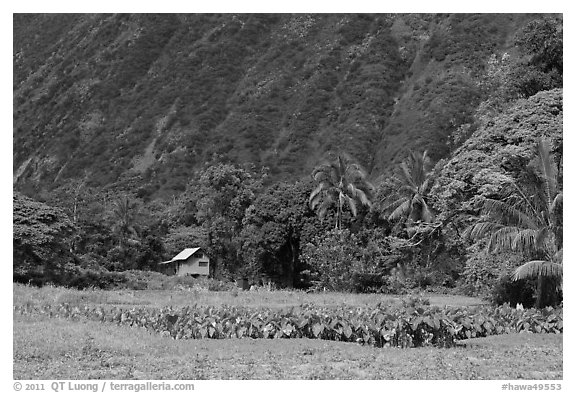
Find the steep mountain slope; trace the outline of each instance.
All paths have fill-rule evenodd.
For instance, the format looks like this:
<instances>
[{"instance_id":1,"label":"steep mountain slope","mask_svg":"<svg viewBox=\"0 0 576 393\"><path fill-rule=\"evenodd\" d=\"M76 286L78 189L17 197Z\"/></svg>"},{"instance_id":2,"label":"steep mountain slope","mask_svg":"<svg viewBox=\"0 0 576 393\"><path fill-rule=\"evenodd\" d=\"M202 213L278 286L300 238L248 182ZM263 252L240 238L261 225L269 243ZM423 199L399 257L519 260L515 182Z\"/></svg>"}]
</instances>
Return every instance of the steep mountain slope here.
<instances>
[{"instance_id":1,"label":"steep mountain slope","mask_svg":"<svg viewBox=\"0 0 576 393\"><path fill-rule=\"evenodd\" d=\"M182 191L195 170L208 161L228 161L269 167L273 180L307 176L327 150L346 150L376 177L400 160L407 149L428 149L434 161L450 152L449 136L461 126L469 122L484 93L479 86L489 55L509 50L512 35L533 15L419 15L330 15L210 14L168 15L18 15L14 16L14 146L13 169L16 189L52 189L71 178L86 177L91 185L138 188L140 197L168 196Z\"/></svg>"}]
</instances>

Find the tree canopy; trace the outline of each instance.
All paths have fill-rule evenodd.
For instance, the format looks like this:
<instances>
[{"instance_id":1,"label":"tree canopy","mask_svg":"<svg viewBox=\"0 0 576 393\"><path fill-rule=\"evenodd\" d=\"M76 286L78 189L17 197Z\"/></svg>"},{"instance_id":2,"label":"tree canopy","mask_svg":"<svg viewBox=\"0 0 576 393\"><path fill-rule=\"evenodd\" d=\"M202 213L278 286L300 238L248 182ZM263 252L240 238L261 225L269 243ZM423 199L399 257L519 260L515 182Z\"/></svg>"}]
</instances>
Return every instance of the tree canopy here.
<instances>
[{"instance_id":1,"label":"tree canopy","mask_svg":"<svg viewBox=\"0 0 576 393\"><path fill-rule=\"evenodd\" d=\"M70 250L71 236L76 227L62 210L31 199L15 192L13 198L13 253L14 275L20 277L33 277L49 279L59 272L61 273L67 264L74 262L74 257Z\"/></svg>"}]
</instances>

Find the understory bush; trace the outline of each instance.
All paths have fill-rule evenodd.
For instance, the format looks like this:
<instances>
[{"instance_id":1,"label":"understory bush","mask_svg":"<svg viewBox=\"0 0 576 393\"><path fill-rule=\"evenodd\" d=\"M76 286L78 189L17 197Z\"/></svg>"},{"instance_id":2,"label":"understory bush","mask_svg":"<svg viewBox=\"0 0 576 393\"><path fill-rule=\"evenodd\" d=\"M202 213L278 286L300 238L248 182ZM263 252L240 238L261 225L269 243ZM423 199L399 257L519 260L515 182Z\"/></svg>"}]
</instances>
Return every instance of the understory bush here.
<instances>
[{"instance_id":1,"label":"understory bush","mask_svg":"<svg viewBox=\"0 0 576 393\"><path fill-rule=\"evenodd\" d=\"M535 301L536 279L513 281L510 273L506 272L500 276L494 284L490 293L489 299L494 305L510 304L514 306L521 303L524 308L534 307Z\"/></svg>"},{"instance_id":2,"label":"understory bush","mask_svg":"<svg viewBox=\"0 0 576 393\"><path fill-rule=\"evenodd\" d=\"M326 307L306 304L285 309L252 308L228 306L189 306L178 309L170 307L160 309L140 308L124 309L116 307L92 306L74 306L67 303L41 306L30 303L14 306L14 312L22 314L40 314L52 317L76 319L82 318L134 327L143 327L151 331L177 339L270 338L310 338L360 343L381 347L416 347L430 345L441 347L451 347L463 339L514 332L563 333L563 308L553 308L520 310L507 306L447 307L441 308L427 305L426 299L410 298L401 305L379 305L374 308L361 308L348 306Z\"/></svg>"},{"instance_id":3,"label":"understory bush","mask_svg":"<svg viewBox=\"0 0 576 393\"><path fill-rule=\"evenodd\" d=\"M360 241L356 236L348 230L341 230L335 229L315 238L313 243L306 244L301 257L312 268L312 290L328 290L348 292L382 292L386 284L385 269L382 269L372 255L366 255L367 248L361 246Z\"/></svg>"},{"instance_id":4,"label":"understory bush","mask_svg":"<svg viewBox=\"0 0 576 393\"><path fill-rule=\"evenodd\" d=\"M460 278L460 287L463 293L469 296L480 296L490 300L495 304L509 303L514 305L517 303L522 303L529 307L529 298L531 298L531 289L524 283L512 283L510 277L515 267L522 265L522 256L518 254L506 252L494 253L488 253L483 243L472 246L469 250L469 257L466 261L465 266ZM525 301L517 301L522 298Z\"/></svg>"},{"instance_id":5,"label":"understory bush","mask_svg":"<svg viewBox=\"0 0 576 393\"><path fill-rule=\"evenodd\" d=\"M533 307L535 303L537 284L536 279L529 279L514 281L512 277L515 269L524 263L525 259L521 254L508 252L487 253L483 244L474 245L461 276L460 292L469 296L481 296L488 300L495 305L509 304L513 306L520 304L527 308ZM556 297L550 304L558 304L562 299L562 292L552 294Z\"/></svg>"},{"instance_id":6,"label":"understory bush","mask_svg":"<svg viewBox=\"0 0 576 393\"><path fill-rule=\"evenodd\" d=\"M233 282L227 282L205 277L196 278L189 276L169 276L158 272L135 270L129 270L121 272L109 271L103 268L89 267L91 268L85 268L75 265L69 265L65 271L60 272L58 276L46 278L40 281L28 280L19 282L42 286L46 284L54 284L79 289L96 288L109 290L114 289L147 290L173 290L199 288L210 291L229 291L237 287Z\"/></svg>"}]
</instances>

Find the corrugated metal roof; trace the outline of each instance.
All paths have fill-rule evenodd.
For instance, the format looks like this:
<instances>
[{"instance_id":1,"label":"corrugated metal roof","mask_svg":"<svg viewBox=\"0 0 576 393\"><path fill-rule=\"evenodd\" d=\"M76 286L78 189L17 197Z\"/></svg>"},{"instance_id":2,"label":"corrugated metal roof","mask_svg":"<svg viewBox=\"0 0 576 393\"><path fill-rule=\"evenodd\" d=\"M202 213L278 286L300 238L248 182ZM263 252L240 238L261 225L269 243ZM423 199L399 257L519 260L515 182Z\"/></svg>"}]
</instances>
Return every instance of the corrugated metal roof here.
<instances>
[{"instance_id":1,"label":"corrugated metal roof","mask_svg":"<svg viewBox=\"0 0 576 393\"><path fill-rule=\"evenodd\" d=\"M200 246L196 248L187 248L182 251L170 260L168 261L160 262L160 264L165 264L177 261L185 260L195 253L199 250L200 250Z\"/></svg>"}]
</instances>

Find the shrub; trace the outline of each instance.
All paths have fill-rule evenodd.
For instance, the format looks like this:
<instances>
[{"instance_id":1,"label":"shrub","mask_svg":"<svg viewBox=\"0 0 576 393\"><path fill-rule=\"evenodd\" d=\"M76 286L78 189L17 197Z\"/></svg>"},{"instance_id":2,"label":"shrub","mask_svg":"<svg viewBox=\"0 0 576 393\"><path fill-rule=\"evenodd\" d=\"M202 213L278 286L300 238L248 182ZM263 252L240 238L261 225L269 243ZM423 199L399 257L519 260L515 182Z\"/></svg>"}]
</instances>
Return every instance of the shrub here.
<instances>
[{"instance_id":1,"label":"shrub","mask_svg":"<svg viewBox=\"0 0 576 393\"><path fill-rule=\"evenodd\" d=\"M522 263L522 257L514 253L487 253L483 244L479 244L471 248L470 256L466 262L464 269L461 275L462 284L466 289L468 295L490 297L492 294L496 285L500 280L502 275L506 275L513 271L513 269Z\"/></svg>"},{"instance_id":2,"label":"shrub","mask_svg":"<svg viewBox=\"0 0 576 393\"><path fill-rule=\"evenodd\" d=\"M87 269L76 267L68 271L66 275L62 277L62 282L54 282L57 284L63 284L69 287L81 289L91 288L110 289L119 287L128 282L127 278L124 274L116 272L110 272L104 269L97 270L95 269Z\"/></svg>"},{"instance_id":3,"label":"shrub","mask_svg":"<svg viewBox=\"0 0 576 393\"><path fill-rule=\"evenodd\" d=\"M354 292L364 293L369 292L382 292L382 288L386 283L384 278L381 274L377 273L357 272L352 273L351 282Z\"/></svg>"},{"instance_id":4,"label":"shrub","mask_svg":"<svg viewBox=\"0 0 576 393\"><path fill-rule=\"evenodd\" d=\"M324 289L349 292L380 292L386 283L382 272L371 254L362 253L366 250L355 235L346 230L338 230L334 229L316 238L314 243L310 243L304 247L302 258L312 269L313 289L317 290Z\"/></svg>"},{"instance_id":5,"label":"shrub","mask_svg":"<svg viewBox=\"0 0 576 393\"><path fill-rule=\"evenodd\" d=\"M501 305L506 303L514 306L518 304L522 304L524 308L534 307L535 299L534 295L536 287L535 280L528 280L512 281L510 273L504 273L497 280L491 291L489 299L494 304Z\"/></svg>"}]
</instances>

